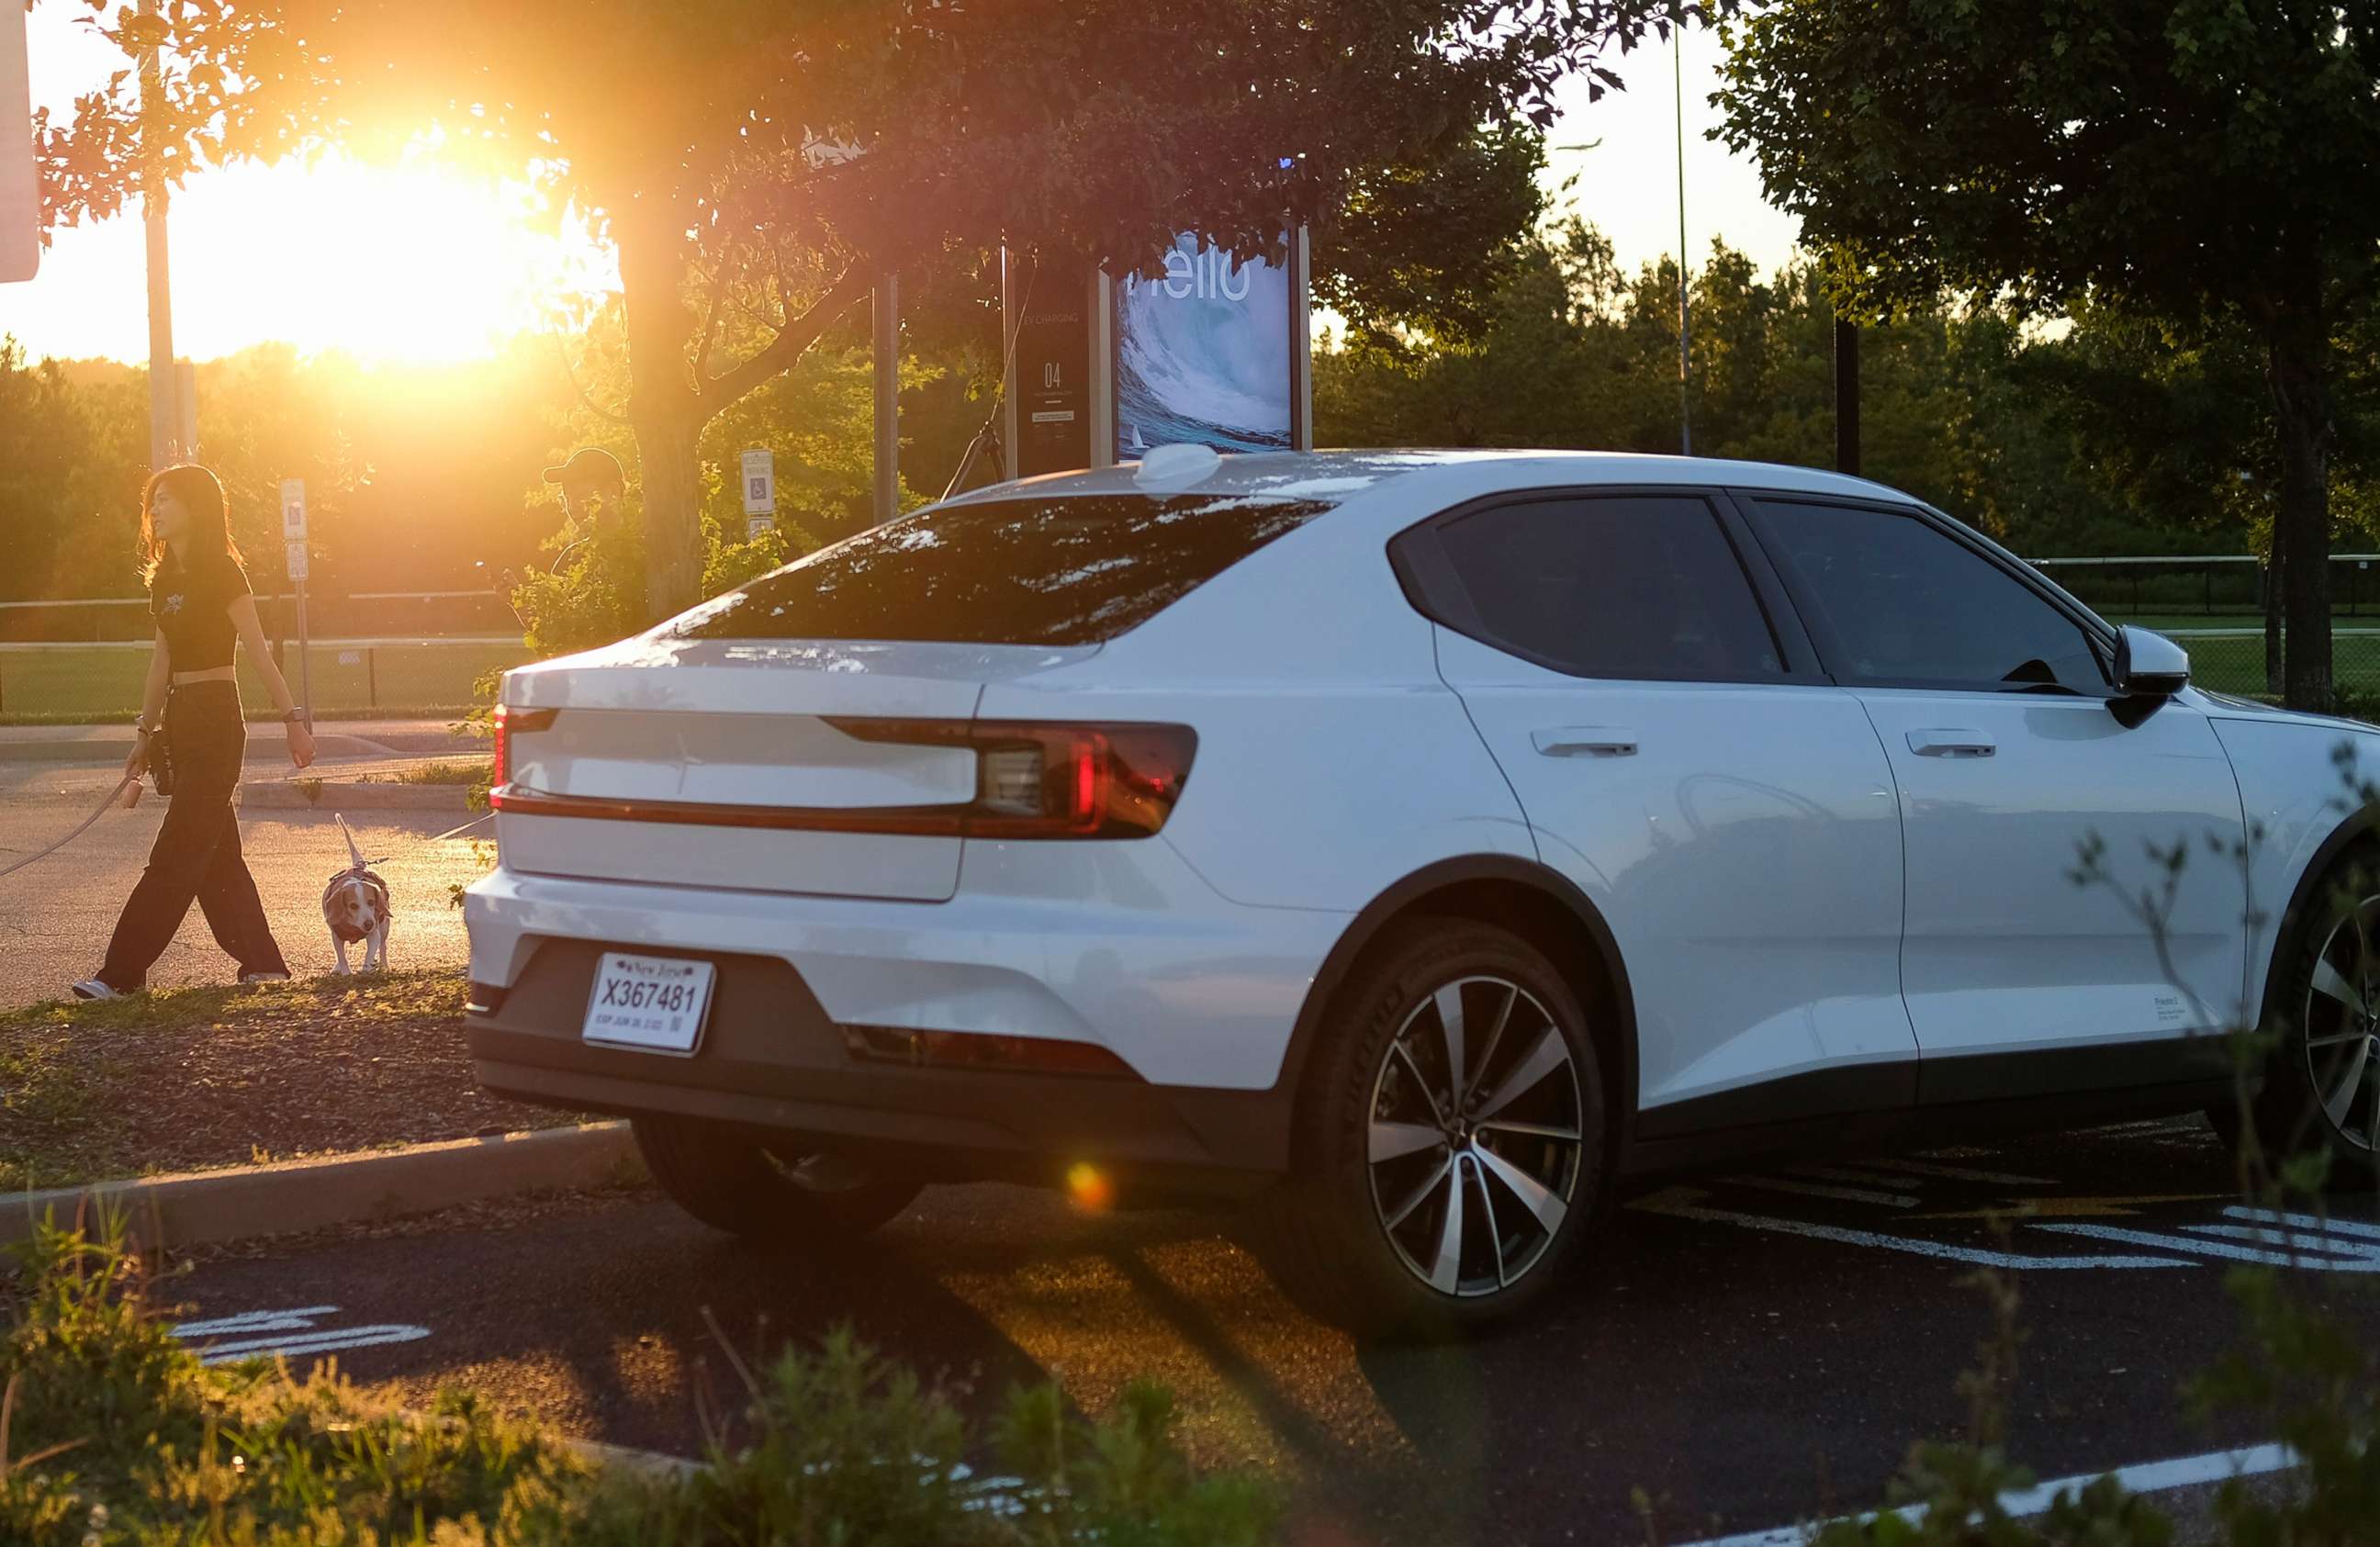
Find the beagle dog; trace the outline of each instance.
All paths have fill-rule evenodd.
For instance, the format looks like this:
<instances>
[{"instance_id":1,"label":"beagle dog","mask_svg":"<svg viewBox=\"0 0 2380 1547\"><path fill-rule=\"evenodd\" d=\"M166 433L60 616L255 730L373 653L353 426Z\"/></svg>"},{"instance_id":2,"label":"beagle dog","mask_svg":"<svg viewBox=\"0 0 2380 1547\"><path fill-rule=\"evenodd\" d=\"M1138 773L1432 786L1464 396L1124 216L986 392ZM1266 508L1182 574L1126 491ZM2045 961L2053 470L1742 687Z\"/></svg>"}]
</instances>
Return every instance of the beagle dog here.
<instances>
[{"instance_id":1,"label":"beagle dog","mask_svg":"<svg viewBox=\"0 0 2380 1547\"><path fill-rule=\"evenodd\" d=\"M390 892L385 881L370 869L342 816L334 815L350 854L351 865L333 875L322 897L322 912L334 941L340 974L351 973L347 946L360 941L364 946L362 971L386 971L387 938L391 921Z\"/></svg>"}]
</instances>

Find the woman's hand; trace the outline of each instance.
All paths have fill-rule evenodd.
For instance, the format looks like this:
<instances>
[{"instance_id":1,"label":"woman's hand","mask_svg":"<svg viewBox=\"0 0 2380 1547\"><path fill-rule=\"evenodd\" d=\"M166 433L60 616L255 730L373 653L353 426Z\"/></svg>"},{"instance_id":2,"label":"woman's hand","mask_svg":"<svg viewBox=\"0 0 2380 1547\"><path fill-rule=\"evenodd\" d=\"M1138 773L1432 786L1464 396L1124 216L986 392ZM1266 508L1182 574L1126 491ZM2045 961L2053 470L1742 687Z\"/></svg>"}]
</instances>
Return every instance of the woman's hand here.
<instances>
[{"instance_id":1,"label":"woman's hand","mask_svg":"<svg viewBox=\"0 0 2380 1547\"><path fill-rule=\"evenodd\" d=\"M310 728L301 722L293 720L287 724L288 748L293 767L302 768L310 765L316 756L314 740Z\"/></svg>"},{"instance_id":2,"label":"woman's hand","mask_svg":"<svg viewBox=\"0 0 2380 1547\"><path fill-rule=\"evenodd\" d=\"M144 789L139 781L147 769L150 751L150 738L146 731L137 733L134 746L125 761L124 775L127 783L123 786L121 804L127 810L136 808Z\"/></svg>"}]
</instances>

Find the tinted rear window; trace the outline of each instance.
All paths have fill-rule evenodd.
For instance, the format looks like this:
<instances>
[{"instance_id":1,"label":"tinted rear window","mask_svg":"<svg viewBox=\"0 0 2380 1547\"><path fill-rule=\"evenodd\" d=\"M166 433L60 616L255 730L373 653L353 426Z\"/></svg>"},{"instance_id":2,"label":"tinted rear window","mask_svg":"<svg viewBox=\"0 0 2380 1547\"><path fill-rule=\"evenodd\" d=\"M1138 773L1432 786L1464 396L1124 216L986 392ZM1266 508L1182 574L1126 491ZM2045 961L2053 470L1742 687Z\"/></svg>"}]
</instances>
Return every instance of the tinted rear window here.
<instances>
[{"instance_id":1,"label":"tinted rear window","mask_svg":"<svg viewBox=\"0 0 2380 1547\"><path fill-rule=\"evenodd\" d=\"M703 604L665 627L667 635L686 638L808 638L1065 646L1102 642L1145 621L1239 560L1331 507L1326 502L1233 499L1187 494L1075 496L989 501L922 512L852 538Z\"/></svg>"}]
</instances>

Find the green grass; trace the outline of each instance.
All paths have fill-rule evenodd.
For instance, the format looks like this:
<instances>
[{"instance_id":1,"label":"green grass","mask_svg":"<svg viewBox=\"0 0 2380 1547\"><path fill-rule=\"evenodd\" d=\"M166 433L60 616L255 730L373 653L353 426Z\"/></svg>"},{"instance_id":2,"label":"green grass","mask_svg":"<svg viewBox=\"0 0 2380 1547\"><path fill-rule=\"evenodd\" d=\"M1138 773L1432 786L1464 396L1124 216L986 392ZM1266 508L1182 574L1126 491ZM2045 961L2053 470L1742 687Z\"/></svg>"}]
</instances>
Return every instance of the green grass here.
<instances>
[{"instance_id":1,"label":"green grass","mask_svg":"<svg viewBox=\"0 0 2380 1547\"><path fill-rule=\"evenodd\" d=\"M483 674L525 663L533 658L523 646L466 641L371 646L313 645L305 654L310 671L311 703L327 717L359 714L452 713L475 705L474 683ZM73 723L128 719L138 712L150 653L146 648L94 646L53 647L0 647L0 723ZM253 707L271 701L253 664L243 658L240 664L241 696ZM298 653L292 646L283 667L294 694L301 689Z\"/></svg>"}]
</instances>

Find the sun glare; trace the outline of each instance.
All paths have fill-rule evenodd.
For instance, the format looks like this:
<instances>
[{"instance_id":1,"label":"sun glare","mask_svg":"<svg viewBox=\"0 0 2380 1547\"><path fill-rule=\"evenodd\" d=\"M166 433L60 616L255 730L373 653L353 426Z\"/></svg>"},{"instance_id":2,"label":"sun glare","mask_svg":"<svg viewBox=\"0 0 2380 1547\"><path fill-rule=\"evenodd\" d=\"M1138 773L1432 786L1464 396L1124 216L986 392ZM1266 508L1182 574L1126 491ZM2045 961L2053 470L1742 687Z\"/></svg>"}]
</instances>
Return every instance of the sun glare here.
<instances>
[{"instance_id":1,"label":"sun glare","mask_svg":"<svg viewBox=\"0 0 2380 1547\"><path fill-rule=\"evenodd\" d=\"M425 162L379 168L331 156L311 166L235 167L200 178L174 208L172 228L176 353L199 359L227 354L260 339L285 340L306 351L344 350L367 363L452 361L487 356L513 332L546 323L575 298L616 285L608 257L569 219L556 236L532 230L535 195L524 186L471 180Z\"/></svg>"}]
</instances>

